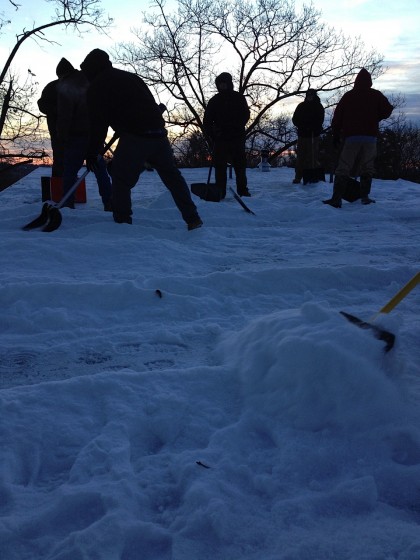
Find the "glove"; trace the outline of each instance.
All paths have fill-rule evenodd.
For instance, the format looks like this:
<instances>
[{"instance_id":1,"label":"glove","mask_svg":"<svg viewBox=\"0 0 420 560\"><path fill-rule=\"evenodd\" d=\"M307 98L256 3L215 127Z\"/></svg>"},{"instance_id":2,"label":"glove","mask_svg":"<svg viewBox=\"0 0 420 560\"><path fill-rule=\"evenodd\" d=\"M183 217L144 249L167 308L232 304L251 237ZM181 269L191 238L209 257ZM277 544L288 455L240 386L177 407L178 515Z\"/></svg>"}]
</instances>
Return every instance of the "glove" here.
<instances>
[{"instance_id":1,"label":"glove","mask_svg":"<svg viewBox=\"0 0 420 560\"><path fill-rule=\"evenodd\" d=\"M90 171L94 172L97 170L98 166L98 156L96 155L94 156L87 156L86 159L86 168Z\"/></svg>"}]
</instances>

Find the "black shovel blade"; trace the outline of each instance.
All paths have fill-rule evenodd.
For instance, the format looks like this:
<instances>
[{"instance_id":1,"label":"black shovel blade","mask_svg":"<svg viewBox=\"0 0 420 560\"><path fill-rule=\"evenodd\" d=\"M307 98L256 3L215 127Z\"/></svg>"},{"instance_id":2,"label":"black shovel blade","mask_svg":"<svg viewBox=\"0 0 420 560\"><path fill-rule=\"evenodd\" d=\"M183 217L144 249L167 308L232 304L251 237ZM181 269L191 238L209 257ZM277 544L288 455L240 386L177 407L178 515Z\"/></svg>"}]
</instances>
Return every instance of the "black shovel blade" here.
<instances>
[{"instance_id":1,"label":"black shovel blade","mask_svg":"<svg viewBox=\"0 0 420 560\"><path fill-rule=\"evenodd\" d=\"M50 204L46 201L43 205L42 210L40 215L32 221L21 228L24 230L29 230L38 228L42 226L48 222L49 218L49 212Z\"/></svg>"},{"instance_id":2,"label":"black shovel blade","mask_svg":"<svg viewBox=\"0 0 420 560\"><path fill-rule=\"evenodd\" d=\"M206 201L215 202L220 202L221 198L221 192L219 188L216 184L210 183L192 183L191 186L191 192L195 195Z\"/></svg>"},{"instance_id":3,"label":"black shovel blade","mask_svg":"<svg viewBox=\"0 0 420 560\"><path fill-rule=\"evenodd\" d=\"M341 198L351 203L352 203L360 199L361 197L360 182L353 178L349 177L347 179L347 183L345 191Z\"/></svg>"},{"instance_id":4,"label":"black shovel blade","mask_svg":"<svg viewBox=\"0 0 420 560\"><path fill-rule=\"evenodd\" d=\"M59 209L55 207L50 207L48 216L48 220L46 224L42 229L43 232L51 232L57 229L58 229L62 222L62 216Z\"/></svg>"},{"instance_id":5,"label":"black shovel blade","mask_svg":"<svg viewBox=\"0 0 420 560\"><path fill-rule=\"evenodd\" d=\"M350 314L343 311L339 311L347 320L361 328L366 329L372 330L376 338L385 342L385 352L389 351L393 348L395 341L395 336L394 334L379 327L370 323L364 321Z\"/></svg>"}]
</instances>

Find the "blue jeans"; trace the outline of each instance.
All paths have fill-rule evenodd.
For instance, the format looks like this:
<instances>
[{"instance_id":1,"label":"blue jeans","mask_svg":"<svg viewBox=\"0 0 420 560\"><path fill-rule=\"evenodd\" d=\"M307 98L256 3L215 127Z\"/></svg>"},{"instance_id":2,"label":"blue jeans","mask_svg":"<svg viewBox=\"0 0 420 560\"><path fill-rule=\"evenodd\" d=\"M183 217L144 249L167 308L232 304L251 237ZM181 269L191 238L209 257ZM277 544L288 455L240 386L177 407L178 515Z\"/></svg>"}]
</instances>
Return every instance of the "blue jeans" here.
<instances>
[{"instance_id":1,"label":"blue jeans","mask_svg":"<svg viewBox=\"0 0 420 560\"><path fill-rule=\"evenodd\" d=\"M64 150L64 160L63 189L65 195L68 192L77 180L77 175L84 162L86 156L88 144L88 137L72 137L66 142ZM107 171L104 159L101 157L98 161L97 169L94 173L96 178L100 195L104 204L108 203L111 197L112 191L111 181ZM68 199L68 203L74 203L74 195Z\"/></svg>"}]
</instances>

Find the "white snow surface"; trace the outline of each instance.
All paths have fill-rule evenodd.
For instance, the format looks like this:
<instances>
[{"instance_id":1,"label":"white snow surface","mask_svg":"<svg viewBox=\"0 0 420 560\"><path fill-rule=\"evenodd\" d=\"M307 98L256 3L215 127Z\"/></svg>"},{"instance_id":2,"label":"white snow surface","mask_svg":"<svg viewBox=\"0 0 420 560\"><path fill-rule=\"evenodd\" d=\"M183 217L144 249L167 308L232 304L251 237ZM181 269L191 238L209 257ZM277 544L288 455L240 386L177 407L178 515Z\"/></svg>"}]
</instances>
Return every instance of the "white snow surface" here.
<instances>
[{"instance_id":1,"label":"white snow surface","mask_svg":"<svg viewBox=\"0 0 420 560\"><path fill-rule=\"evenodd\" d=\"M205 226L189 233L170 195L155 172L144 173L133 191L133 225L117 224L103 211L93 175L87 177L87 203L60 210L64 221L55 232L24 231L20 228L42 212L40 175L49 175L49 168L39 168L0 194L1 290L0 409L0 559L5 560L420 560L420 287L415 288L388 314L376 314L420 269L420 185L409 182L374 180L372 194L377 204L346 203L338 210L320 202L331 195L332 184L292 185L293 169L247 170L252 197L244 200L256 215L246 213L229 192L222 203L205 202L193 196ZM339 312L345 311L396 334L395 347L386 354L383 341L346 320ZM184 169L187 183L206 181L208 169Z\"/></svg>"}]
</instances>

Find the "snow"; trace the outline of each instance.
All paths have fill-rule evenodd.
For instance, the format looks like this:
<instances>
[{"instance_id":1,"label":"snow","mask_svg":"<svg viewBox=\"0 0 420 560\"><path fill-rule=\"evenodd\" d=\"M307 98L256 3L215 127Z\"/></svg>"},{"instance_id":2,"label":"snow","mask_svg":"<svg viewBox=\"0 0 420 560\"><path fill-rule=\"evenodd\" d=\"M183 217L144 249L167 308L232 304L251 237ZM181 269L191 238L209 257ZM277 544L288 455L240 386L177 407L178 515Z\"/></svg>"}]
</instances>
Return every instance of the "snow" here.
<instances>
[{"instance_id":1,"label":"snow","mask_svg":"<svg viewBox=\"0 0 420 560\"><path fill-rule=\"evenodd\" d=\"M39 168L0 194L1 278L0 419L0 557L5 560L414 560L420 559L420 350L419 287L413 289L389 314L375 315L419 270L419 185L403 181L374 181L372 194L377 204L344 203L339 211L320 202L331 194L331 184L292 185L293 169L248 170L252 198L244 200L256 214L247 214L229 193L222 203L205 202L194 197L205 227L189 232L155 171L144 173L133 192L133 225L117 225L102 208L93 176L87 175L87 203L61 211L64 220L56 232L24 231L20 228L41 213L41 177L50 170ZM342 310L396 333L396 345L388 354L373 332L351 324L340 314ZM207 180L207 169L184 170L188 183Z\"/></svg>"}]
</instances>

